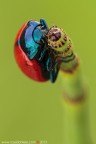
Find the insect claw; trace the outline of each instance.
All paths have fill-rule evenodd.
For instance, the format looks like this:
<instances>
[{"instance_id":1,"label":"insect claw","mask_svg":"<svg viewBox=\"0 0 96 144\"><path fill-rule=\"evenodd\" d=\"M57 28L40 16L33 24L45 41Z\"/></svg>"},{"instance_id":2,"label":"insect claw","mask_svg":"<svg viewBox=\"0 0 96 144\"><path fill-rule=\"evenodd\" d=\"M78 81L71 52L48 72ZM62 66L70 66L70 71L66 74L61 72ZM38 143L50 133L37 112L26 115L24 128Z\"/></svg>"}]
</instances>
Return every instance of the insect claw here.
<instances>
[{"instance_id":1,"label":"insect claw","mask_svg":"<svg viewBox=\"0 0 96 144\"><path fill-rule=\"evenodd\" d=\"M54 27L55 27L54 23L53 26Z\"/></svg>"}]
</instances>

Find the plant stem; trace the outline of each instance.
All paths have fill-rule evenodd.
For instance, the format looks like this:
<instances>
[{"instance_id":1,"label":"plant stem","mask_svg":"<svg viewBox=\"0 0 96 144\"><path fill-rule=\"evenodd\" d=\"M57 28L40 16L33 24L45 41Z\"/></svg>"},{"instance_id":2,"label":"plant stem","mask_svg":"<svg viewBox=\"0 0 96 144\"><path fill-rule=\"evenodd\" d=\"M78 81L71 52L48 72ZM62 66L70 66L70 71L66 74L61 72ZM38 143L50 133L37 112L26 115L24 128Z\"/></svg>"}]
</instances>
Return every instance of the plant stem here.
<instances>
[{"instance_id":1,"label":"plant stem","mask_svg":"<svg viewBox=\"0 0 96 144\"><path fill-rule=\"evenodd\" d=\"M88 98L86 94L85 87L84 82L83 84L81 73L79 61L77 56L74 53L75 57L72 61L71 61L67 63L63 63L61 66L61 72L60 72L62 76L63 91L63 95L64 111L64 144L92 144L90 136L88 118L88 105L87 100Z\"/></svg>"}]
</instances>

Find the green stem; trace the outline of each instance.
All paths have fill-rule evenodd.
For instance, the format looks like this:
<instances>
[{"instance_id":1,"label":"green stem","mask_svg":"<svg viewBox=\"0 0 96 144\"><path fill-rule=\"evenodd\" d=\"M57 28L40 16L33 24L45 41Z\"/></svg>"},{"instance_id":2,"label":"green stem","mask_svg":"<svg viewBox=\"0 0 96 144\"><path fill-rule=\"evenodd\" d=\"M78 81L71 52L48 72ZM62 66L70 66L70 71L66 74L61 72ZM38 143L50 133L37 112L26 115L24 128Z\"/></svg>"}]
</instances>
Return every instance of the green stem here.
<instances>
[{"instance_id":1,"label":"green stem","mask_svg":"<svg viewBox=\"0 0 96 144\"><path fill-rule=\"evenodd\" d=\"M67 63L63 63L61 66L61 71L63 86L63 93L64 111L64 144L92 144L90 136L89 128L88 117L88 103L86 94L85 90L85 86L82 80L80 68L78 58L76 55L75 58L71 61Z\"/></svg>"}]
</instances>

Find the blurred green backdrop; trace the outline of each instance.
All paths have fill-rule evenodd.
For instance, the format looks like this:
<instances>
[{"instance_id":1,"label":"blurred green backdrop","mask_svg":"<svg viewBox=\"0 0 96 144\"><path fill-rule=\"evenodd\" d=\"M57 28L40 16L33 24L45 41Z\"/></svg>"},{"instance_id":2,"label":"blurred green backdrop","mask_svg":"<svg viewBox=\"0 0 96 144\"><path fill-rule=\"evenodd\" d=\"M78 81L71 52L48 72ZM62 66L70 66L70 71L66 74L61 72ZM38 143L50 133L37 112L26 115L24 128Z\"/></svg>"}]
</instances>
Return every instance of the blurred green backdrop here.
<instances>
[{"instance_id":1,"label":"blurred green backdrop","mask_svg":"<svg viewBox=\"0 0 96 144\"><path fill-rule=\"evenodd\" d=\"M88 84L90 100L89 106L90 130L91 134L94 144L96 143L96 81L96 48L95 44L96 38L96 1L94 0L52 0L47 1L43 0L26 0L28 1L20 0L10 0L6 1L4 0L0 0L0 141L15 140L47 140L49 144L63 144L62 138L63 136L63 132L62 128L63 122L63 111L62 106L58 98L62 95L61 80L60 76L54 85L49 82L45 83L38 83L31 80L24 75L17 66L14 58L13 51L14 40L18 30L22 25L22 24L31 19L39 21L40 18L45 18L49 26L53 24L62 27L73 40L75 52L78 54L81 60L82 69L85 77L85 79Z\"/></svg>"}]
</instances>

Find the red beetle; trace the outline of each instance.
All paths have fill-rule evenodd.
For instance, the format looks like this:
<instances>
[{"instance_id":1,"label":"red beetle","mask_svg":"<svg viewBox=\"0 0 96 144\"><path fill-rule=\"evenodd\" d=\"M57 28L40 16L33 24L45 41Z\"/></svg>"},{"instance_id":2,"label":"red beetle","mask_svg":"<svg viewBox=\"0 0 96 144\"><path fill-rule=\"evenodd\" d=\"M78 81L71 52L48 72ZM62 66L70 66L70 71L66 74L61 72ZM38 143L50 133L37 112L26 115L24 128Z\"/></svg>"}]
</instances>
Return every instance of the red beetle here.
<instances>
[{"instance_id":1,"label":"red beetle","mask_svg":"<svg viewBox=\"0 0 96 144\"><path fill-rule=\"evenodd\" d=\"M55 67L55 63L54 58L52 54L50 56L49 52L51 49L49 50L47 34L49 30L45 20L44 19L40 19L40 23L36 21L33 21L33 20L26 23L22 26L18 33L15 41L14 52L16 61L18 65L25 75L26 75L32 79L40 82L44 82L50 79L52 81L50 82L55 82L59 69L59 65L57 68L57 63Z\"/></svg>"}]
</instances>

